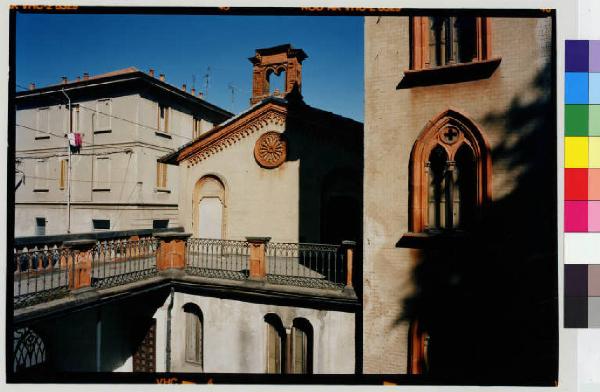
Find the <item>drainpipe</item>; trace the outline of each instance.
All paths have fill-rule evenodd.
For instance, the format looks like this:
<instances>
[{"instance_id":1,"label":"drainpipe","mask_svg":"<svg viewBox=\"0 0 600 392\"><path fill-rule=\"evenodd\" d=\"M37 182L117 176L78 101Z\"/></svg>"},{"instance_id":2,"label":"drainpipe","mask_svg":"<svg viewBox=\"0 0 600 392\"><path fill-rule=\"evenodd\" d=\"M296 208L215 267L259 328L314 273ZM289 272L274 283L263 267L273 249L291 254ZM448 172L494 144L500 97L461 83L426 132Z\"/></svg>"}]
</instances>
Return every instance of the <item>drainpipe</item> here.
<instances>
[{"instance_id":1,"label":"drainpipe","mask_svg":"<svg viewBox=\"0 0 600 392\"><path fill-rule=\"evenodd\" d=\"M67 185L68 185L67 208L68 221L67 228L67 234L71 233L70 229L71 227L71 166L71 152L69 140L67 137L68 164ZM73 133L72 132L72 123L71 102L70 98L66 93L63 87L62 93L66 96L68 101L69 123L69 134Z\"/></svg>"},{"instance_id":2,"label":"drainpipe","mask_svg":"<svg viewBox=\"0 0 600 392\"><path fill-rule=\"evenodd\" d=\"M174 289L175 288L171 287L170 298L170 302L168 306L167 313L167 330L166 353L166 372L169 373L171 366L171 314L174 302Z\"/></svg>"}]
</instances>

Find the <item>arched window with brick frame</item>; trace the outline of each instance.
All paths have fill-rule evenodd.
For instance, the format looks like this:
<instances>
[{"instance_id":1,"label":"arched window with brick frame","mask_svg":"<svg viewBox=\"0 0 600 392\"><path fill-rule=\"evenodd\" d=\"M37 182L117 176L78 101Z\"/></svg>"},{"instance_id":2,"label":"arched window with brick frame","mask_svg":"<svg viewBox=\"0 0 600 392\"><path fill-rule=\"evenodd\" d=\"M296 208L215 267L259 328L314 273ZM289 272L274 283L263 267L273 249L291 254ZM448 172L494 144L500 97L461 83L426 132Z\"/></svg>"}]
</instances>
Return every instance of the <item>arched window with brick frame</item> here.
<instances>
[{"instance_id":1,"label":"arched window with brick frame","mask_svg":"<svg viewBox=\"0 0 600 392\"><path fill-rule=\"evenodd\" d=\"M410 214L409 231L414 232L432 232L448 230L467 229L491 199L491 183L492 165L489 144L479 126L462 113L449 109L439 114L427 124L415 142L411 152L410 167Z\"/></svg>"}]
</instances>

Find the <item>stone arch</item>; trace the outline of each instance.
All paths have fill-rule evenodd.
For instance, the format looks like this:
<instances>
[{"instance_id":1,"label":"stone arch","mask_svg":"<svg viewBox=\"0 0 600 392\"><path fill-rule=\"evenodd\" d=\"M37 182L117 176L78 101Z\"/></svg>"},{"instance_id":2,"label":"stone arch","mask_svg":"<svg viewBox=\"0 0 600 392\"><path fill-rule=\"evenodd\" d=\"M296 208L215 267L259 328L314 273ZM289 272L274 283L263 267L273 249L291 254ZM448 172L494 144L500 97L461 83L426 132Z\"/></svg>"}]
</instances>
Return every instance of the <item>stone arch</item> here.
<instances>
[{"instance_id":1,"label":"stone arch","mask_svg":"<svg viewBox=\"0 0 600 392\"><path fill-rule=\"evenodd\" d=\"M409 215L409 231L414 232L422 232L427 225L428 219L428 189L429 183L427 171L427 165L430 154L438 145L445 150L449 160L454 160L458 151L464 144L470 148L475 158L476 176L475 208L480 212L491 200L492 172L491 149L483 131L475 122L459 111L453 109L449 109L440 113L428 122L416 140L411 151L409 169L410 208Z\"/></svg>"}]
</instances>

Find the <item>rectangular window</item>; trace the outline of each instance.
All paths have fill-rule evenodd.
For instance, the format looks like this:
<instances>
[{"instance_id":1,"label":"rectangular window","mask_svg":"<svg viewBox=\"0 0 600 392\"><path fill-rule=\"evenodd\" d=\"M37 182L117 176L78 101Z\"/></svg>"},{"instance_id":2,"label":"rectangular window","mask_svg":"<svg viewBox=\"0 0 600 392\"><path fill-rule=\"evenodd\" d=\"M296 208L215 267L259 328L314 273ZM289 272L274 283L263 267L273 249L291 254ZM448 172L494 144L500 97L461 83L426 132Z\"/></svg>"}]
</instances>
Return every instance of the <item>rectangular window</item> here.
<instances>
[{"instance_id":1,"label":"rectangular window","mask_svg":"<svg viewBox=\"0 0 600 392\"><path fill-rule=\"evenodd\" d=\"M106 156L102 157L100 156L95 158L94 173L93 191L110 191L110 181L111 165L110 158Z\"/></svg>"},{"instance_id":2,"label":"rectangular window","mask_svg":"<svg viewBox=\"0 0 600 392\"><path fill-rule=\"evenodd\" d=\"M166 229L168 226L169 220L167 219L163 219L161 220L153 220L153 229Z\"/></svg>"},{"instance_id":3,"label":"rectangular window","mask_svg":"<svg viewBox=\"0 0 600 392\"><path fill-rule=\"evenodd\" d=\"M63 159L59 160L59 189L65 189L68 179L68 159Z\"/></svg>"},{"instance_id":4,"label":"rectangular window","mask_svg":"<svg viewBox=\"0 0 600 392\"><path fill-rule=\"evenodd\" d=\"M193 137L194 139L200 136L201 132L201 120L199 117L195 116L193 116Z\"/></svg>"},{"instance_id":5,"label":"rectangular window","mask_svg":"<svg viewBox=\"0 0 600 392\"><path fill-rule=\"evenodd\" d=\"M35 162L35 179L34 192L48 192L49 168L49 163L47 159L40 159Z\"/></svg>"},{"instance_id":6,"label":"rectangular window","mask_svg":"<svg viewBox=\"0 0 600 392\"><path fill-rule=\"evenodd\" d=\"M484 17L454 16L437 16L433 17L421 16L411 17L411 69L416 70L457 64L474 62L486 60L491 58L490 18Z\"/></svg>"},{"instance_id":7,"label":"rectangular window","mask_svg":"<svg viewBox=\"0 0 600 392\"><path fill-rule=\"evenodd\" d=\"M39 108L37 114L36 129L40 131L35 133L34 140L46 140L50 138L49 131L49 107Z\"/></svg>"},{"instance_id":8,"label":"rectangular window","mask_svg":"<svg viewBox=\"0 0 600 392\"><path fill-rule=\"evenodd\" d=\"M169 114L170 108L164 104L159 103L158 106L158 121L157 128L159 132L168 133L169 129Z\"/></svg>"},{"instance_id":9,"label":"rectangular window","mask_svg":"<svg viewBox=\"0 0 600 392\"><path fill-rule=\"evenodd\" d=\"M110 230L110 220L104 219L93 219L92 221L94 230Z\"/></svg>"},{"instance_id":10,"label":"rectangular window","mask_svg":"<svg viewBox=\"0 0 600 392\"><path fill-rule=\"evenodd\" d=\"M157 162L156 183L157 188L160 189L166 189L167 187L167 168L168 168L167 164L159 162Z\"/></svg>"},{"instance_id":11,"label":"rectangular window","mask_svg":"<svg viewBox=\"0 0 600 392\"><path fill-rule=\"evenodd\" d=\"M99 133L111 131L111 122L112 110L111 99L102 99L97 101L97 112L95 113L97 118L96 124L96 128L95 132Z\"/></svg>"},{"instance_id":12,"label":"rectangular window","mask_svg":"<svg viewBox=\"0 0 600 392\"><path fill-rule=\"evenodd\" d=\"M74 104L72 105L71 106L71 115L72 127L71 131L74 133L80 133L80 108L78 104Z\"/></svg>"},{"instance_id":13,"label":"rectangular window","mask_svg":"<svg viewBox=\"0 0 600 392\"><path fill-rule=\"evenodd\" d=\"M46 218L44 217L36 217L35 220L35 233L34 235L38 236L42 236L46 235Z\"/></svg>"}]
</instances>

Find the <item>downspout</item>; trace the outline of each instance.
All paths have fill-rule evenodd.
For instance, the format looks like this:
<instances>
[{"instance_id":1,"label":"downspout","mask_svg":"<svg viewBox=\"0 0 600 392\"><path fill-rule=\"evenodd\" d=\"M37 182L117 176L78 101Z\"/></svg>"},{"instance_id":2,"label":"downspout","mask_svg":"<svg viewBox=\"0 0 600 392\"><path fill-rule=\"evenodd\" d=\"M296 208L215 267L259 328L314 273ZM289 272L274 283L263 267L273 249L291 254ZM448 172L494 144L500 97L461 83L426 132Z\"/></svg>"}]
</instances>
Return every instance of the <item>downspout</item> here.
<instances>
[{"instance_id":1,"label":"downspout","mask_svg":"<svg viewBox=\"0 0 600 392\"><path fill-rule=\"evenodd\" d=\"M168 306L167 313L167 330L166 353L166 372L169 373L171 365L171 318L172 318L171 314L174 302L174 289L175 288L171 287L170 298L170 302Z\"/></svg>"}]
</instances>

